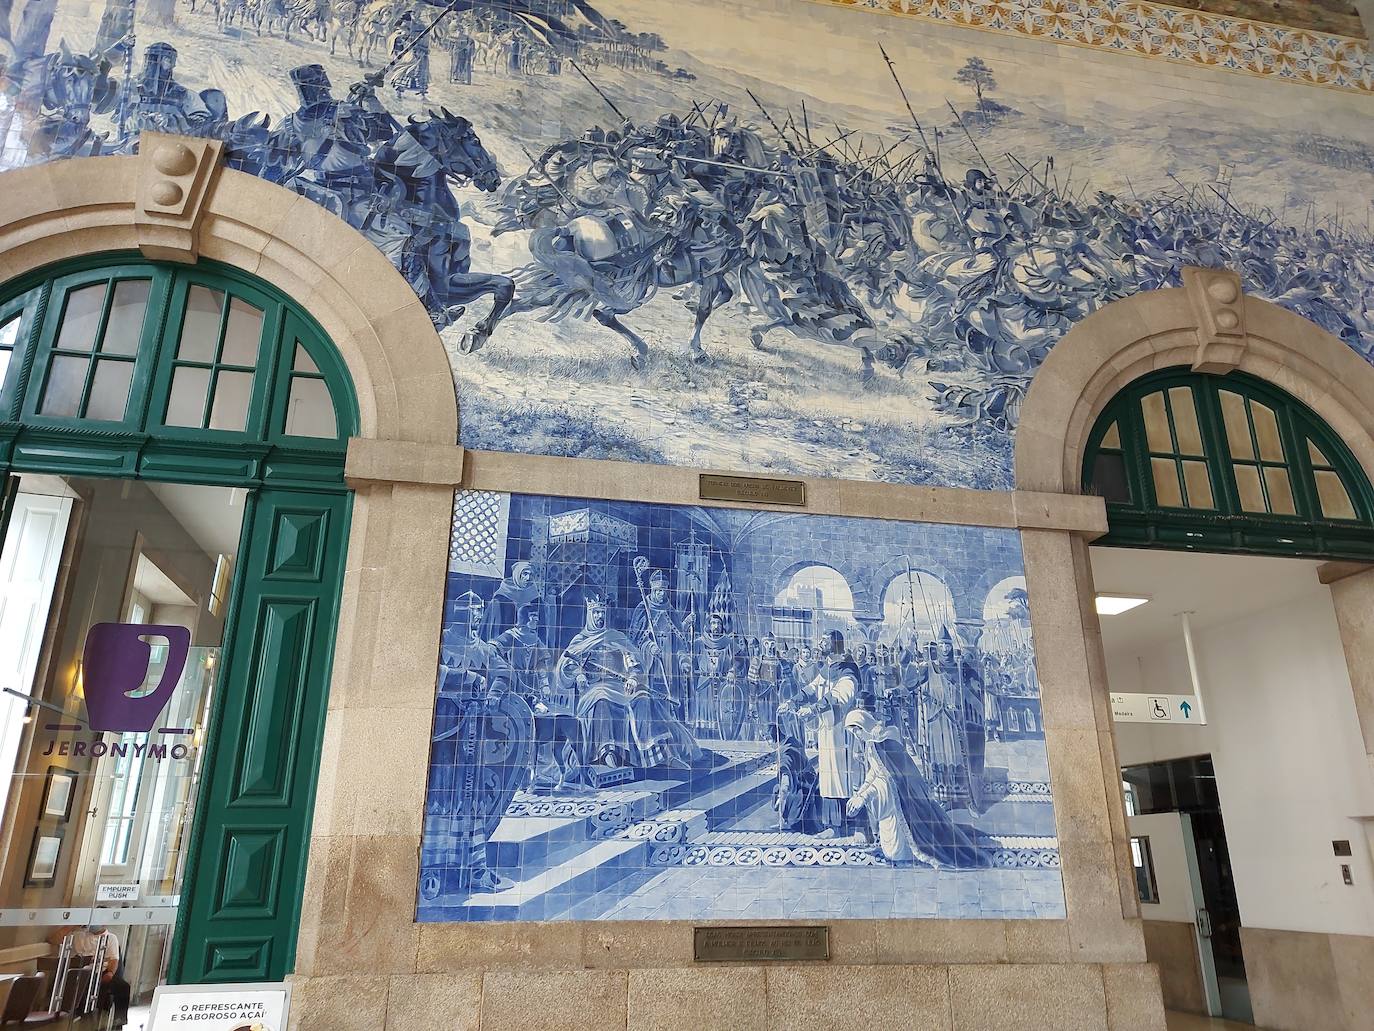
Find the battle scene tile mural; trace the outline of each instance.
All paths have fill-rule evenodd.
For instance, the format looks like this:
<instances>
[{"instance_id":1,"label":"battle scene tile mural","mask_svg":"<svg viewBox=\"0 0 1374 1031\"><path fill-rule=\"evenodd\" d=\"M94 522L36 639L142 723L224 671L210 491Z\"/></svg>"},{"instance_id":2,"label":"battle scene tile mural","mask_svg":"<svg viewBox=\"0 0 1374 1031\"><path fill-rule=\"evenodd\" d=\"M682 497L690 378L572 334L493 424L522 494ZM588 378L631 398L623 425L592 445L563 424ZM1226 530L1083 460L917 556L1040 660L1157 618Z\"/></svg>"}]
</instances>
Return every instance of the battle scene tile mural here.
<instances>
[{"instance_id":1,"label":"battle scene tile mural","mask_svg":"<svg viewBox=\"0 0 1374 1031\"><path fill-rule=\"evenodd\" d=\"M511 494L504 507L458 492L454 535L507 542L500 568L479 570L456 558L448 577L421 855L418 918L423 921L605 919L1063 918L1065 909L1019 538L1012 530Z\"/></svg>"},{"instance_id":2,"label":"battle scene tile mural","mask_svg":"<svg viewBox=\"0 0 1374 1031\"><path fill-rule=\"evenodd\" d=\"M1233 267L1251 291L1312 320L1367 358L1374 350L1374 139L1367 44L1141 3L1039 4L806 3L794 0L140 0L8 0L0 4L0 168L135 149L143 128L224 139L230 165L313 199L373 241L415 289L447 345L461 402L460 442L467 447L857 479L1001 489L1011 485L1012 442L1024 393L1053 345L1089 313L1136 292L1178 285L1183 265Z\"/></svg>"}]
</instances>

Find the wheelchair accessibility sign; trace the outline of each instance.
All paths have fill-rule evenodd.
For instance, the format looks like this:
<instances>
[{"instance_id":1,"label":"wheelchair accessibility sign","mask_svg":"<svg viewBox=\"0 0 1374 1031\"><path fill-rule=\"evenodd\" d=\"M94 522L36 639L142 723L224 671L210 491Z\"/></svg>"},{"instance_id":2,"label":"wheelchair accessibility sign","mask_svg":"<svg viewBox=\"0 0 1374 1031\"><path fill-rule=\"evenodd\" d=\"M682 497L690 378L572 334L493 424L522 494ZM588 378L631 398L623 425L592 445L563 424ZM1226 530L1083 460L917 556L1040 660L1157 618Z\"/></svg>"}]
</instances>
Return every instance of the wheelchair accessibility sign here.
<instances>
[{"instance_id":1,"label":"wheelchair accessibility sign","mask_svg":"<svg viewBox=\"0 0 1374 1031\"><path fill-rule=\"evenodd\" d=\"M1118 722L1155 723L1167 723L1185 725L1205 725L1207 721L1195 695L1152 694L1144 693L1112 693L1111 698L1113 719Z\"/></svg>"}]
</instances>

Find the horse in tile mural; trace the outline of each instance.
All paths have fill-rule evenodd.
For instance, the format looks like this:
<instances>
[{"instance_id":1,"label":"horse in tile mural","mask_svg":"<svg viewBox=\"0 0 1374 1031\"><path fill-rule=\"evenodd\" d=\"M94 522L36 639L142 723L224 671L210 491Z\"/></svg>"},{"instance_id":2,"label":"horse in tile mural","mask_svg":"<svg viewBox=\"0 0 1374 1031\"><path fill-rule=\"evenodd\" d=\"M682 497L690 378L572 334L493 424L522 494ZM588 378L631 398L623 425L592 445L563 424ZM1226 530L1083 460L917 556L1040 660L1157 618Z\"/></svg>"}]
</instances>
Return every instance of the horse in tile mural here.
<instances>
[{"instance_id":1,"label":"horse in tile mural","mask_svg":"<svg viewBox=\"0 0 1374 1031\"><path fill-rule=\"evenodd\" d=\"M865 479L1005 489L1021 402L1044 357L1071 327L1113 300L1178 283L1184 265L1235 267L1251 291L1315 322L1367 357L1374 356L1374 240L1367 211L1350 206L1374 190L1367 125L1335 103L1320 134L1302 116L1301 87L1274 102L1286 114L1177 99L1191 84L1160 85L1159 97L1103 94L1000 50L971 54L969 39L882 21L896 36L879 46L876 20L812 9L828 35L824 56L796 42L797 22L775 6L720 1L697 15L677 3L616 0L354 0L143 7L113 0L90 7L70 0L0 4L0 129L6 165L134 149L143 128L223 138L231 163L309 196L356 227L390 257L425 304L449 347L463 404L462 443L475 447L698 463ZM1168 111L1164 135L1141 132L1136 109L1148 101ZM302 68L338 85L340 99L302 96Z\"/></svg>"}]
</instances>

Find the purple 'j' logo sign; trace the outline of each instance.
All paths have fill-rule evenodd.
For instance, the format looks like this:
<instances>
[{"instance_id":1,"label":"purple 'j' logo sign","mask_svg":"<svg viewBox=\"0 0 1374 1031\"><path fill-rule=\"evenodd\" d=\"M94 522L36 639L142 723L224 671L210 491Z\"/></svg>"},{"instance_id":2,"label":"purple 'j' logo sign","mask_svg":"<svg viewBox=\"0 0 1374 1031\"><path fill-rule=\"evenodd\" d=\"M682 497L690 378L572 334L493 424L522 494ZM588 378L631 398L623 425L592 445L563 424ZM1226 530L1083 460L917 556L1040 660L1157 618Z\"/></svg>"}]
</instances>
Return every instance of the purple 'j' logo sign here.
<instances>
[{"instance_id":1,"label":"purple 'j' logo sign","mask_svg":"<svg viewBox=\"0 0 1374 1031\"><path fill-rule=\"evenodd\" d=\"M90 727L94 731L149 733L178 683L188 657L190 642L190 631L182 626L153 624L98 623L91 627L86 638L83 655L83 680ZM159 683L147 694L133 695L148 677L153 649L145 638L164 638L170 646Z\"/></svg>"}]
</instances>

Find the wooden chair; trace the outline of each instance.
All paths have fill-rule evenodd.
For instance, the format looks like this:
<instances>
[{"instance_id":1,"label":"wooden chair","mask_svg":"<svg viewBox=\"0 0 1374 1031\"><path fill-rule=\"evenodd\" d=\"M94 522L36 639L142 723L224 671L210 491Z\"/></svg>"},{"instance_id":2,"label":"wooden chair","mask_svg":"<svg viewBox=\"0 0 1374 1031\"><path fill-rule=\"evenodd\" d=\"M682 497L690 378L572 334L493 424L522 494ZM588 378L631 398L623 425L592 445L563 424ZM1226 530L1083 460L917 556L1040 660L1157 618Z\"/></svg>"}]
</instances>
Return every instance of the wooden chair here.
<instances>
[{"instance_id":1,"label":"wooden chair","mask_svg":"<svg viewBox=\"0 0 1374 1031\"><path fill-rule=\"evenodd\" d=\"M60 1013L33 1010L34 1002L39 999L46 980L43 974L22 975L10 981L3 1008L0 1012L0 1027L17 1026L26 1028L37 1027L54 1023L62 1017ZM0 985L0 992L5 992L5 988Z\"/></svg>"}]
</instances>

